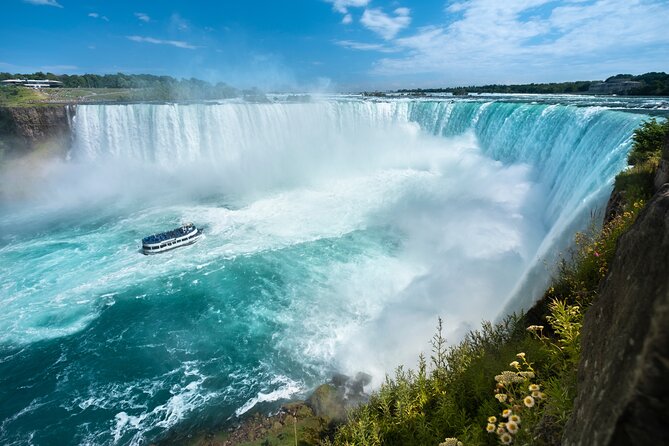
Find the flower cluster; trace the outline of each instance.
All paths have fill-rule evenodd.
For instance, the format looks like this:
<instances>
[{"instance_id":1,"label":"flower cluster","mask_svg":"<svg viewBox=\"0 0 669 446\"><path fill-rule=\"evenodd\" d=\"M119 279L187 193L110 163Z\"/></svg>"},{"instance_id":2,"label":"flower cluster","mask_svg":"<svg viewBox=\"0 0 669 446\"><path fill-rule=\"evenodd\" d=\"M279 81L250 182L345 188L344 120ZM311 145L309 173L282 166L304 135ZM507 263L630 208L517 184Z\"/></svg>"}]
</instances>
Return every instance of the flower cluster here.
<instances>
[{"instance_id":1,"label":"flower cluster","mask_svg":"<svg viewBox=\"0 0 669 446\"><path fill-rule=\"evenodd\" d=\"M502 444L511 444L520 430L521 420L521 414L533 408L544 400L545 396L539 385L530 381L536 376L531 364L527 361L525 353L521 352L516 355L518 359L511 362L509 366L515 370L502 372L495 376L496 385L495 392L495 398L505 407L501 412L500 420L495 416L489 416L486 428L487 433L495 433ZM529 331L540 331L544 327L540 327Z\"/></svg>"},{"instance_id":2,"label":"flower cluster","mask_svg":"<svg viewBox=\"0 0 669 446\"><path fill-rule=\"evenodd\" d=\"M463 446L463 443L457 440L459 439L456 438L446 438L444 442L440 443L439 446Z\"/></svg>"},{"instance_id":3,"label":"flower cluster","mask_svg":"<svg viewBox=\"0 0 669 446\"><path fill-rule=\"evenodd\" d=\"M527 327L527 331L534 333L538 333L540 334L543 332L544 326L542 325L531 325Z\"/></svg>"}]
</instances>

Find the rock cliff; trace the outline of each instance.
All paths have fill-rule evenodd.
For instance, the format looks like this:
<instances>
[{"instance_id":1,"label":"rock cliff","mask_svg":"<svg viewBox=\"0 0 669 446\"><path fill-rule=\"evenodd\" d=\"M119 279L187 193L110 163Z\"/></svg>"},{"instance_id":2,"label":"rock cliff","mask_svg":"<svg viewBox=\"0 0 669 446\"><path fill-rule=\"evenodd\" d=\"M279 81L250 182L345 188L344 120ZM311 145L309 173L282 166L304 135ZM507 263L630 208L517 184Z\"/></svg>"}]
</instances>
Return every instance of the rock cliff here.
<instances>
[{"instance_id":1,"label":"rock cliff","mask_svg":"<svg viewBox=\"0 0 669 446\"><path fill-rule=\"evenodd\" d=\"M33 153L37 151L47 151L51 154L58 156L64 156L68 149L71 136L71 117L74 112L74 106L41 106L39 107L0 107L0 157L12 158Z\"/></svg>"},{"instance_id":2,"label":"rock cliff","mask_svg":"<svg viewBox=\"0 0 669 446\"><path fill-rule=\"evenodd\" d=\"M629 231L621 237L609 274L603 285L598 299L587 312L582 331L582 351L578 374L578 395L575 401L573 414L565 430L563 445L596 446L601 445L652 445L669 444L669 323L669 213L669 184L665 184L648 204Z\"/></svg>"},{"instance_id":3,"label":"rock cliff","mask_svg":"<svg viewBox=\"0 0 669 446\"><path fill-rule=\"evenodd\" d=\"M657 191L664 184L669 182L669 135L668 133L665 139L664 144L662 155L654 180L654 186Z\"/></svg>"}]
</instances>

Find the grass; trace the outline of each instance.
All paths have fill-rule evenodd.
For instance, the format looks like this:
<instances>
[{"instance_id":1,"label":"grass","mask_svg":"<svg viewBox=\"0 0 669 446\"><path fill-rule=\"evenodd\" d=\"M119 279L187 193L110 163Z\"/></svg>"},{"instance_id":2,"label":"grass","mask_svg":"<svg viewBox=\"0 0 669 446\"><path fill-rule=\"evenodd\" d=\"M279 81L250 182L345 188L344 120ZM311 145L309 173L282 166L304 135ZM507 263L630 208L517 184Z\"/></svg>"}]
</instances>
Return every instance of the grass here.
<instances>
[{"instance_id":1,"label":"grass","mask_svg":"<svg viewBox=\"0 0 669 446\"><path fill-rule=\"evenodd\" d=\"M0 106L13 107L31 106L45 100L46 96L41 91L33 89L21 87L15 87L11 86L9 87L0 87Z\"/></svg>"},{"instance_id":2,"label":"grass","mask_svg":"<svg viewBox=\"0 0 669 446\"><path fill-rule=\"evenodd\" d=\"M63 88L37 89L11 86L9 87L0 87L0 106L13 107L43 106L53 104L60 104L100 102L127 102L147 100L151 100L154 95L153 91L149 89L100 88Z\"/></svg>"},{"instance_id":3,"label":"grass","mask_svg":"<svg viewBox=\"0 0 669 446\"><path fill-rule=\"evenodd\" d=\"M121 102L135 100L137 94L136 90L131 89L109 88L59 88L47 90L48 102Z\"/></svg>"}]
</instances>

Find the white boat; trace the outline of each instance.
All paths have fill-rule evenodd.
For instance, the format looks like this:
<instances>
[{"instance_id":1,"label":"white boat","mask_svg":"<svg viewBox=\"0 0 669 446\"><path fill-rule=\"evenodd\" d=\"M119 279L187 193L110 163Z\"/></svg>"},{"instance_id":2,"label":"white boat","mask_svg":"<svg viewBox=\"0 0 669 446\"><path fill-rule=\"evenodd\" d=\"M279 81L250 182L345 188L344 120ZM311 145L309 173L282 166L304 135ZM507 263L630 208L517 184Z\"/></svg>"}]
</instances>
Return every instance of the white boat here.
<instances>
[{"instance_id":1,"label":"white boat","mask_svg":"<svg viewBox=\"0 0 669 446\"><path fill-rule=\"evenodd\" d=\"M178 247L185 246L195 243L201 236L202 232L191 223L184 223L181 227L168 231L149 236L142 239L142 250L144 254L154 254L164 252Z\"/></svg>"}]
</instances>

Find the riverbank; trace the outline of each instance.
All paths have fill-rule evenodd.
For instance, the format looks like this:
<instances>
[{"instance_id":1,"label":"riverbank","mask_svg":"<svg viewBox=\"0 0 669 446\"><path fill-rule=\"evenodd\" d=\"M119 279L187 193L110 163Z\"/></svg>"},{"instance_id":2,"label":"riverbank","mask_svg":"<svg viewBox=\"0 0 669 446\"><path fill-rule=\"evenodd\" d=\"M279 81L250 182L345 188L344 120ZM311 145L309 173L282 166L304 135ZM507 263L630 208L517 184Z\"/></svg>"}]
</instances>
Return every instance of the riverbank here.
<instances>
[{"instance_id":1,"label":"riverbank","mask_svg":"<svg viewBox=\"0 0 669 446\"><path fill-rule=\"evenodd\" d=\"M369 396L364 389L370 384L371 376L360 372L354 377L337 374L328 382L321 385L314 390L307 399L284 403L272 412L253 411L241 417L238 423L218 429L212 429L195 434L172 433L162 440L156 443L156 446L178 445L183 446L244 446L287 445L316 446L332 437L337 427L346 422L348 412L369 400Z\"/></svg>"}]
</instances>

